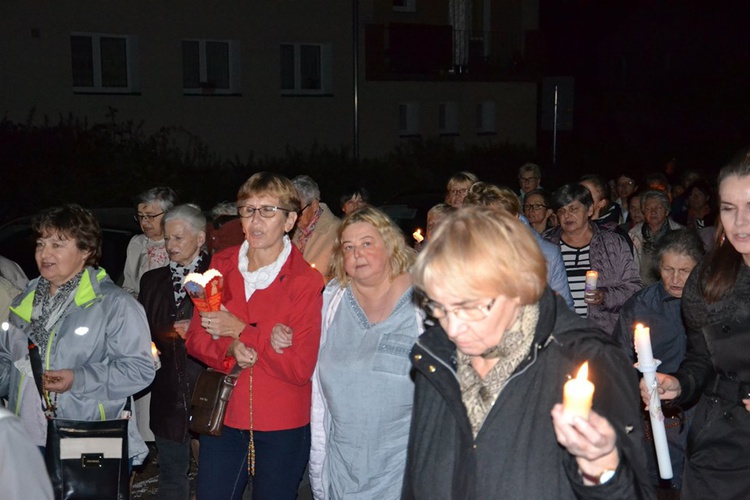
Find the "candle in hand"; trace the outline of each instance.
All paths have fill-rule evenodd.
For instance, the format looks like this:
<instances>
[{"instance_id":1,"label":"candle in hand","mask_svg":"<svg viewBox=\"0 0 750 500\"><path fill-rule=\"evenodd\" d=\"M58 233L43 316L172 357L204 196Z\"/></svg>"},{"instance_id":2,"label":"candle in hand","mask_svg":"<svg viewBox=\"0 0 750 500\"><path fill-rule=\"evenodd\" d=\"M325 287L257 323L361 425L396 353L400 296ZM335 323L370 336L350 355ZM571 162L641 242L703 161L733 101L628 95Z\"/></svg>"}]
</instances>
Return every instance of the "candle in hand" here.
<instances>
[{"instance_id":1,"label":"candle in hand","mask_svg":"<svg viewBox=\"0 0 750 500\"><path fill-rule=\"evenodd\" d=\"M650 329L639 323L635 328L635 347L637 354L639 363L643 366L651 366L654 362L652 348L650 338Z\"/></svg>"},{"instance_id":2,"label":"candle in hand","mask_svg":"<svg viewBox=\"0 0 750 500\"><path fill-rule=\"evenodd\" d=\"M159 355L159 352L154 342L152 342L151 345L151 351L154 362L154 366L155 370L157 370L161 368L161 363Z\"/></svg>"},{"instance_id":3,"label":"candle in hand","mask_svg":"<svg viewBox=\"0 0 750 500\"><path fill-rule=\"evenodd\" d=\"M420 243L424 240L424 236L422 234L421 228L419 228L412 234L413 238L418 242L416 243Z\"/></svg>"},{"instance_id":4,"label":"candle in hand","mask_svg":"<svg viewBox=\"0 0 750 500\"><path fill-rule=\"evenodd\" d=\"M576 378L569 380L564 386L564 391L563 410L567 420L572 421L573 417L580 416L585 419L588 419L592 403L593 396L595 385L587 379L588 373L588 362L585 362L578 371Z\"/></svg>"}]
</instances>

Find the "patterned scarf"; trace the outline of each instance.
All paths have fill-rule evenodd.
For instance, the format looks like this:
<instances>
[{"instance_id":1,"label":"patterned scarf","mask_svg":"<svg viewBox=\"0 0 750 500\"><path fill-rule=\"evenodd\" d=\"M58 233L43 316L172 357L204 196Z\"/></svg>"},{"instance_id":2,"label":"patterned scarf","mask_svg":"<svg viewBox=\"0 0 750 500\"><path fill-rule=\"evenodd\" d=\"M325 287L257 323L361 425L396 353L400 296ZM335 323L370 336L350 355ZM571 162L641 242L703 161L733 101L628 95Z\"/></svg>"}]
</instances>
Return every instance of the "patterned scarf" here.
<instances>
[{"instance_id":1,"label":"patterned scarf","mask_svg":"<svg viewBox=\"0 0 750 500\"><path fill-rule=\"evenodd\" d=\"M670 230L669 220L666 218L660 229L655 233L652 232L648 224L644 222L642 227L643 243L643 254L652 255L656 252L658 240Z\"/></svg>"},{"instance_id":2,"label":"patterned scarf","mask_svg":"<svg viewBox=\"0 0 750 500\"><path fill-rule=\"evenodd\" d=\"M169 258L165 246L165 239L157 242L146 238L145 254L146 258L144 272L166 266L169 261Z\"/></svg>"},{"instance_id":3,"label":"patterned scarf","mask_svg":"<svg viewBox=\"0 0 750 500\"><path fill-rule=\"evenodd\" d=\"M83 274L82 270L68 281L59 287L54 295L50 295L51 285L47 279L40 277L34 295L32 312L30 337L34 343L38 345L40 354L46 352L47 347L52 330L72 302Z\"/></svg>"},{"instance_id":4,"label":"patterned scarf","mask_svg":"<svg viewBox=\"0 0 750 500\"><path fill-rule=\"evenodd\" d=\"M183 285L184 279L189 273L196 272L203 260L204 254L201 252L191 263L186 266L183 266L173 261L168 262L172 278L173 291L176 308L179 309L187 295Z\"/></svg>"},{"instance_id":5,"label":"patterned scarf","mask_svg":"<svg viewBox=\"0 0 750 500\"><path fill-rule=\"evenodd\" d=\"M297 244L298 248L303 254L307 243L320 217L323 212L323 208L319 206L319 208L315 214L312 218L310 224L305 228L297 228L297 231L299 231L299 236L297 239Z\"/></svg>"},{"instance_id":6,"label":"patterned scarf","mask_svg":"<svg viewBox=\"0 0 750 500\"><path fill-rule=\"evenodd\" d=\"M539 316L539 308L537 304L522 307L516 321L503 335L497 349L493 348L486 358L500 358L483 380L477 373L471 364L472 357L457 351L458 368L457 373L463 401L472 427L473 434L475 439L485 420L485 419L511 375L529 353Z\"/></svg>"}]
</instances>

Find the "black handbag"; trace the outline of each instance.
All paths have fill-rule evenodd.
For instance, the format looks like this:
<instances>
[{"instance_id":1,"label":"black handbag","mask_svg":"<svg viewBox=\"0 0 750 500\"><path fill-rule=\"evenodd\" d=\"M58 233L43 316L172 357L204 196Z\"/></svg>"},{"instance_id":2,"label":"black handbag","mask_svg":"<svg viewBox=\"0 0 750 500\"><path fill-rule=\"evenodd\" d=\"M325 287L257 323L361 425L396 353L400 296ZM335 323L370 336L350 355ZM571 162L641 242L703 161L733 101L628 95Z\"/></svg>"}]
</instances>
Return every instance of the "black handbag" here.
<instances>
[{"instance_id":1,"label":"black handbag","mask_svg":"<svg viewBox=\"0 0 750 500\"><path fill-rule=\"evenodd\" d=\"M227 406L241 369L237 363L230 373L226 374L209 369L202 372L196 383L191 400L191 406L189 426L192 432L214 436L220 436L222 431Z\"/></svg>"},{"instance_id":2,"label":"black handbag","mask_svg":"<svg viewBox=\"0 0 750 500\"><path fill-rule=\"evenodd\" d=\"M45 398L43 392L41 361L37 346L29 341L29 353L34 377L48 421L45 460L56 500L128 500L130 496L128 432L128 418L95 421L54 418L54 408L44 407ZM122 413L129 415L131 402L129 397Z\"/></svg>"}]
</instances>

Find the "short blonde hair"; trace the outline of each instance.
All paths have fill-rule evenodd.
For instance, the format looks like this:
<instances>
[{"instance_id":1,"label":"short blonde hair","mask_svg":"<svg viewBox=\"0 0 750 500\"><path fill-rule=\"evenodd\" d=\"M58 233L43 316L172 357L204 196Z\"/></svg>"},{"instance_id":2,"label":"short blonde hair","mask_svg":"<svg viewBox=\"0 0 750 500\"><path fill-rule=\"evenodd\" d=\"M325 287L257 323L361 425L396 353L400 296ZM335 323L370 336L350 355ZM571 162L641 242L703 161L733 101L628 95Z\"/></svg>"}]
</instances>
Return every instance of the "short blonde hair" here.
<instances>
[{"instance_id":1,"label":"short blonde hair","mask_svg":"<svg viewBox=\"0 0 750 500\"><path fill-rule=\"evenodd\" d=\"M301 205L297 190L289 179L281 175L270 172L258 172L250 177L240 188L237 195L237 201L238 203L252 196L257 196L268 195L277 197L282 208L294 212L299 212Z\"/></svg>"},{"instance_id":2,"label":"short blonde hair","mask_svg":"<svg viewBox=\"0 0 750 500\"><path fill-rule=\"evenodd\" d=\"M383 212L375 207L366 206L346 216L340 225L334 244L334 249L331 261L331 274L339 283L342 288L348 285L351 279L346 273L344 266L344 259L341 241L344 230L355 223L363 222L372 225L380 234L390 255L390 274L391 280L408 271L414 262L417 253L407 245L403 233L395 223Z\"/></svg>"},{"instance_id":3,"label":"short blonde hair","mask_svg":"<svg viewBox=\"0 0 750 500\"><path fill-rule=\"evenodd\" d=\"M479 181L477 175L467 171L462 171L452 175L449 179L447 185L447 190L449 191L453 188L464 187L468 189L471 185Z\"/></svg>"},{"instance_id":4,"label":"short blonde hair","mask_svg":"<svg viewBox=\"0 0 750 500\"><path fill-rule=\"evenodd\" d=\"M468 300L500 295L519 298L522 305L537 303L546 286L547 274L546 261L531 231L520 220L501 208L470 205L450 214L440 225L430 242L418 256L412 272L415 286L422 291L437 286L444 288Z\"/></svg>"},{"instance_id":5,"label":"short blonde hair","mask_svg":"<svg viewBox=\"0 0 750 500\"><path fill-rule=\"evenodd\" d=\"M464 201L465 204L490 206L498 206L504 209L513 215L518 215L521 209L520 200L516 194L510 189L506 187L498 186L484 182L476 182L470 188Z\"/></svg>"}]
</instances>

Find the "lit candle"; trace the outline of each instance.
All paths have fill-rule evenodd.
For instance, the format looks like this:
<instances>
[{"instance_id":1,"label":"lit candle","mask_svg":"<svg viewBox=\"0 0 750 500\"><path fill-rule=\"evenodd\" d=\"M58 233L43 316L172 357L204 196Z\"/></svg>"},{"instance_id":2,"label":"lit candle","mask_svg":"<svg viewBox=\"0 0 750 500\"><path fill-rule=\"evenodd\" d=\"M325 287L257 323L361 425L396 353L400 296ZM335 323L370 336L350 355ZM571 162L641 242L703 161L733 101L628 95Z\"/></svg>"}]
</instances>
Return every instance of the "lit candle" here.
<instances>
[{"instance_id":1,"label":"lit candle","mask_svg":"<svg viewBox=\"0 0 750 500\"><path fill-rule=\"evenodd\" d=\"M159 352L154 342L152 342L151 345L151 351L154 362L154 366L155 370L157 370L161 368L161 363L159 355Z\"/></svg>"},{"instance_id":2,"label":"lit candle","mask_svg":"<svg viewBox=\"0 0 750 500\"><path fill-rule=\"evenodd\" d=\"M650 329L639 323L635 328L635 347L638 357L639 364L642 366L648 366L653 365L654 361L650 337Z\"/></svg>"},{"instance_id":3,"label":"lit candle","mask_svg":"<svg viewBox=\"0 0 750 500\"><path fill-rule=\"evenodd\" d=\"M585 419L588 419L592 403L593 396L595 388L594 384L587 379L588 373L588 362L585 362L578 371L576 378L572 379L565 383L564 388L563 410L567 420L570 421L576 416L580 416Z\"/></svg>"},{"instance_id":4,"label":"lit candle","mask_svg":"<svg viewBox=\"0 0 750 500\"><path fill-rule=\"evenodd\" d=\"M590 270L586 272L585 283L585 287L584 296L589 298L593 298L594 292L597 290L598 272L594 270Z\"/></svg>"},{"instance_id":5,"label":"lit candle","mask_svg":"<svg viewBox=\"0 0 750 500\"><path fill-rule=\"evenodd\" d=\"M311 268L315 269L316 268L316 264L315 263L311 263L313 264L310 264Z\"/></svg>"},{"instance_id":6,"label":"lit candle","mask_svg":"<svg viewBox=\"0 0 750 500\"><path fill-rule=\"evenodd\" d=\"M659 473L661 479L671 479L673 474L661 403L658 393L658 382L656 376L656 370L661 361L654 359L650 338L650 329L642 324L637 324L635 328L635 346L638 357L638 362L635 366L643 375L644 382L649 391L649 414Z\"/></svg>"},{"instance_id":7,"label":"lit candle","mask_svg":"<svg viewBox=\"0 0 750 500\"><path fill-rule=\"evenodd\" d=\"M417 229L412 235L415 240L419 243L421 243L424 239L424 235L423 237L421 228L417 228Z\"/></svg>"}]
</instances>

